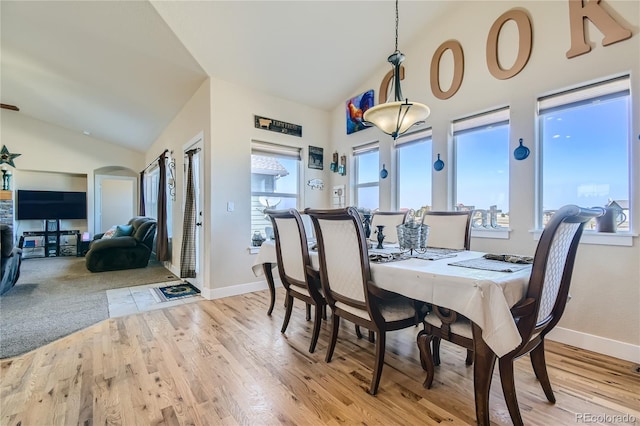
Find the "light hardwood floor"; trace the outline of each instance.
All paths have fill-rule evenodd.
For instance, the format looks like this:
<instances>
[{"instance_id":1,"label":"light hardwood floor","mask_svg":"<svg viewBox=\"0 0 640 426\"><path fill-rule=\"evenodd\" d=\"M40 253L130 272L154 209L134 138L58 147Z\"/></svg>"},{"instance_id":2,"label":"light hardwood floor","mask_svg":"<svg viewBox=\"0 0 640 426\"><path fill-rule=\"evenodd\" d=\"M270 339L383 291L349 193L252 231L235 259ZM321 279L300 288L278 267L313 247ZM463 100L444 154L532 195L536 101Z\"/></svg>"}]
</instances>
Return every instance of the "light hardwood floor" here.
<instances>
[{"instance_id":1,"label":"light hardwood floor","mask_svg":"<svg viewBox=\"0 0 640 426\"><path fill-rule=\"evenodd\" d=\"M0 362L0 425L182 424L225 425L275 425L356 424L379 425L473 424L475 420L472 386L472 367L465 366L463 349L442 341L441 358L432 389L423 389L424 373L419 364L415 340L418 328L388 333L386 360L377 397L366 392L370 382L375 346L366 339L357 340L352 325L344 320L332 362L324 362L330 327L324 322L315 354L308 353L312 322L306 322L302 303L297 302L286 335L281 335L283 291L279 289L277 305L271 318L266 315L268 294L260 292L212 301L202 301L108 320L27 354ZM546 350L549 373L558 403L548 403L531 369L528 357L516 362L516 384L521 411L526 424L539 425L624 423L624 419L640 422L640 375L631 363L550 342ZM491 392L491 422L497 424L511 424L496 371Z\"/></svg>"}]
</instances>

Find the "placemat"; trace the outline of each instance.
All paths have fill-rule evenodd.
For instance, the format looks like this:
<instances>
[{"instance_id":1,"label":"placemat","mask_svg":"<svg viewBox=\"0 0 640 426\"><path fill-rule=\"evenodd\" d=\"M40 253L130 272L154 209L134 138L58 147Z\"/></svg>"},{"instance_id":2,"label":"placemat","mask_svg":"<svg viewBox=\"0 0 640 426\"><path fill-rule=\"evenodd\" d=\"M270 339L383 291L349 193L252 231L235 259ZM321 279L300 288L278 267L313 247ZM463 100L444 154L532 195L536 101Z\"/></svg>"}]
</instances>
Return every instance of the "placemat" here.
<instances>
[{"instance_id":1,"label":"placemat","mask_svg":"<svg viewBox=\"0 0 640 426\"><path fill-rule=\"evenodd\" d=\"M501 272L516 272L531 266L528 264L519 264L483 258L476 258L455 262L449 263L449 265L477 269Z\"/></svg>"}]
</instances>

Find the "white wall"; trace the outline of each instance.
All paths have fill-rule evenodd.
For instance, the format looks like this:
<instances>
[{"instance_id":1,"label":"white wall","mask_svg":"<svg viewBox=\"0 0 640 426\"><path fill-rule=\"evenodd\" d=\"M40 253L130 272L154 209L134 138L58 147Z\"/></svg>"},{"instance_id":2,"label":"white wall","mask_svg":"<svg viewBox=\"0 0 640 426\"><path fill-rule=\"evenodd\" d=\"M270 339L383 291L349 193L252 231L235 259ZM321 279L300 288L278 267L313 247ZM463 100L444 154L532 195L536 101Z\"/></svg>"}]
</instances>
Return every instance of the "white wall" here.
<instances>
[{"instance_id":1,"label":"white wall","mask_svg":"<svg viewBox=\"0 0 640 426\"><path fill-rule=\"evenodd\" d=\"M185 163L183 155L183 146L199 133L203 131L204 153L210 151L210 100L209 96L210 82L206 80L162 133L147 152L145 158L145 164L152 163L166 148L173 152L172 156L176 161L176 199L172 202L171 197L167 196L167 209L172 209L172 245L171 268L174 273L179 274L180 260L180 250L182 242L184 194L182 189L185 188L183 168ZM209 276L210 272L209 262L204 262L202 274L203 272L205 278ZM205 161L203 165L206 174L211 165L205 156ZM205 240L205 259L207 259L208 244ZM205 176L205 191L210 185ZM205 195L204 205L208 206L208 195ZM205 285L210 280L204 279ZM209 226L205 221L204 227Z\"/></svg>"},{"instance_id":2,"label":"white wall","mask_svg":"<svg viewBox=\"0 0 640 426\"><path fill-rule=\"evenodd\" d=\"M303 200L301 208L310 207L320 208L328 206L329 190L326 184L329 179L327 148L329 141L329 114L323 111L270 96L220 80L212 79L211 88L212 109L211 113L212 131L210 157L211 161L210 176L211 187L210 192L209 233L211 251L208 257L213 271L210 284L216 296L233 294L236 290L224 288L263 280L255 277L250 269L256 256L250 253L250 195L251 191L250 176L250 146L252 139L302 148L303 167ZM302 138L254 128L254 114L295 124L302 125ZM325 148L325 170L308 169L307 165L309 145ZM314 178L325 180L324 190L312 189L305 183ZM226 206L228 201L235 202L235 212L227 212Z\"/></svg>"},{"instance_id":3,"label":"white wall","mask_svg":"<svg viewBox=\"0 0 640 426\"><path fill-rule=\"evenodd\" d=\"M436 210L450 208L451 154L450 122L454 119L507 105L511 108L510 150L517 148L520 137L531 150L531 156L525 161L510 160L510 213L512 231L508 240L473 238L472 249L484 251L533 253L536 245L533 235L535 209L536 99L542 95L623 73L631 73L632 93L632 200L634 211L632 219L637 231L640 220L639 170L640 158L637 141L640 133L640 35L640 2L608 1L600 3L621 23L634 34L631 39L603 47L601 33L592 24L588 24L586 33L592 47L592 52L568 60L565 54L570 46L568 1L525 2L521 1L469 1L461 3L455 14L443 18L409 46L399 46L407 58L405 62L406 76L402 83L404 95L410 99L425 103L433 110L426 124L433 127L433 157L430 164L425 164L425 173L433 174L433 205ZM640 361L640 278L638 237L633 237L633 247L580 244L571 290L572 299L559 326L561 338L571 344L610 353L613 346L617 356ZM485 46L490 27L501 14L514 7L528 11L533 27L533 50L528 63L521 73L508 80L498 80L489 73L485 59ZM451 38L460 42L464 50L465 70L462 85L458 93L448 100L439 100L432 95L429 80L429 68L432 56L439 45ZM332 148L349 155L352 146L370 141L381 140L380 163L391 164L391 138L374 129L363 131L347 136L344 129L344 105L338 105L332 112ZM353 91L354 95L373 88L377 97L381 79L391 68L384 60L389 52L381 52L381 67L372 78ZM390 179L381 182L381 209L391 208L394 172L390 170ZM515 52L516 37L501 36L500 51ZM447 167L441 172L434 172L432 167L438 152ZM353 174L349 172L347 177L332 176L332 184L348 183ZM445 60L442 69L445 90L451 77ZM505 26L506 35L512 30ZM348 193L353 204L352 190Z\"/></svg>"},{"instance_id":4,"label":"white wall","mask_svg":"<svg viewBox=\"0 0 640 426\"><path fill-rule=\"evenodd\" d=\"M114 166L138 170L143 167L143 153L128 149L32 118L18 112L0 110L0 116L2 143L13 153L21 153L14 160L16 167L14 174L16 175L14 189L21 189L20 184L21 175L26 176L22 171L34 171L87 176L83 188L69 188L68 190L87 191L88 214L87 229L93 231L94 203L94 170ZM41 182L43 187L52 183L44 176ZM29 185L36 185L31 179ZM54 189L66 189L59 186ZM34 186L29 189L39 189Z\"/></svg>"},{"instance_id":5,"label":"white wall","mask_svg":"<svg viewBox=\"0 0 640 426\"><path fill-rule=\"evenodd\" d=\"M329 138L328 131L329 113L266 95L213 78L205 82L147 152L145 162L150 162L165 149L173 150L176 161L176 201L167 203L173 210L173 248L171 266L175 273L179 273L180 251L182 236L183 175L181 171L184 163L182 146L202 131L204 136L204 226L205 230L203 276L203 296L210 298L239 293L249 289L266 288L264 281L252 275L251 268L256 255L250 253L250 165L251 141L256 140L301 147L303 160L302 181L303 201L301 207L327 207L328 189L313 190L305 184L308 180L318 178L328 180L326 153L324 171L307 168L308 145L327 147ZM254 114L303 125L303 137L296 137L254 128ZM236 208L233 212L227 212L227 202L233 202Z\"/></svg>"}]
</instances>

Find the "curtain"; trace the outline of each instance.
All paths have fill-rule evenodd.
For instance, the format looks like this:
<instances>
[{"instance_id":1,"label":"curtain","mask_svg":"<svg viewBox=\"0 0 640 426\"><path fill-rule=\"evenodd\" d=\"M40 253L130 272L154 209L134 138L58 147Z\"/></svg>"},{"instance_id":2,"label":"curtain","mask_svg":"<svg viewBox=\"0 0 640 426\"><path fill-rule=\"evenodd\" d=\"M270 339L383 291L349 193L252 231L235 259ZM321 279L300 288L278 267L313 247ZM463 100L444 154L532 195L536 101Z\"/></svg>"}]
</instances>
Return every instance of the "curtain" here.
<instances>
[{"instance_id":1,"label":"curtain","mask_svg":"<svg viewBox=\"0 0 640 426\"><path fill-rule=\"evenodd\" d=\"M182 245L180 265L180 277L187 278L196 278L196 272L196 217L195 192L193 181L193 156L196 150L190 150L186 153L188 157L187 184L185 198Z\"/></svg>"},{"instance_id":2,"label":"curtain","mask_svg":"<svg viewBox=\"0 0 640 426\"><path fill-rule=\"evenodd\" d=\"M159 156L158 160L159 168L158 206L157 223L157 231L156 254L157 260L162 261L170 260L168 241L167 216L166 209L167 200L166 187L167 183L166 174L166 152Z\"/></svg>"},{"instance_id":3,"label":"curtain","mask_svg":"<svg viewBox=\"0 0 640 426\"><path fill-rule=\"evenodd\" d=\"M144 216L146 215L145 208L145 190L144 192L145 186L144 178L145 176L145 170L140 171L139 190L139 214L140 216Z\"/></svg>"}]
</instances>

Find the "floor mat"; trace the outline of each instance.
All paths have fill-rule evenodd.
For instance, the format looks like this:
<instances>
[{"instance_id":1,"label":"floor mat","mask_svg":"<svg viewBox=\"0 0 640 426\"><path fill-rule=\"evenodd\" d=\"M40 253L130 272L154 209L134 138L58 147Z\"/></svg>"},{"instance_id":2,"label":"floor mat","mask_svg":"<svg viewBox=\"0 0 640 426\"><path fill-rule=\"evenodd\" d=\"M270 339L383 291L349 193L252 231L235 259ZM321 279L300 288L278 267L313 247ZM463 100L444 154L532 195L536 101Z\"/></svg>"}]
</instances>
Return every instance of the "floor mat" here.
<instances>
[{"instance_id":1,"label":"floor mat","mask_svg":"<svg viewBox=\"0 0 640 426\"><path fill-rule=\"evenodd\" d=\"M200 290L188 282L156 288L150 288L152 293L158 302L163 302L189 297L196 296L200 294Z\"/></svg>"}]
</instances>

